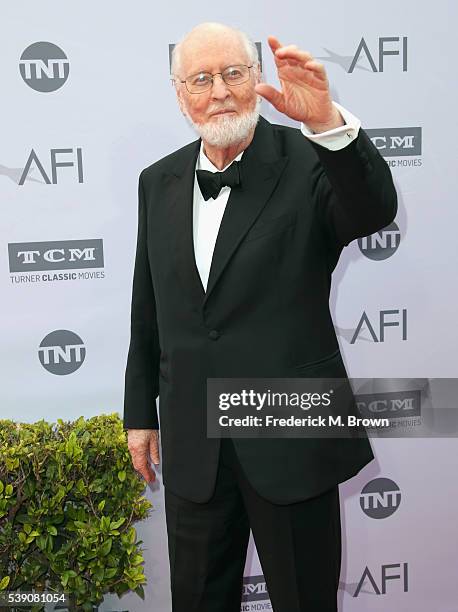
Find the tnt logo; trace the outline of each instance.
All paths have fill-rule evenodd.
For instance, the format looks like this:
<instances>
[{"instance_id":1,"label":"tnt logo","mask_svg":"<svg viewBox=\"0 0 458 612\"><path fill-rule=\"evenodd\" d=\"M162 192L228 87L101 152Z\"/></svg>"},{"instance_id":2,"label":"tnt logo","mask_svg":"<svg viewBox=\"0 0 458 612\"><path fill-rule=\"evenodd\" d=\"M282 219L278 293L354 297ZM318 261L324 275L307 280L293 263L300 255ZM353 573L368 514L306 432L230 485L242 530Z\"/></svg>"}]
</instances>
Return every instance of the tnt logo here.
<instances>
[{"instance_id":1,"label":"tnt logo","mask_svg":"<svg viewBox=\"0 0 458 612\"><path fill-rule=\"evenodd\" d=\"M392 515L399 507L401 500L401 492L397 484L392 480L385 478L377 478L366 484L361 493L360 498L360 506L364 513L371 518L378 519L383 519Z\"/></svg>"},{"instance_id":2,"label":"tnt logo","mask_svg":"<svg viewBox=\"0 0 458 612\"><path fill-rule=\"evenodd\" d=\"M369 236L363 237L358 239L358 245L362 253L371 260L383 260L392 256L399 247L401 235L398 225L393 221L391 224L377 232Z\"/></svg>"},{"instance_id":3,"label":"tnt logo","mask_svg":"<svg viewBox=\"0 0 458 612\"><path fill-rule=\"evenodd\" d=\"M71 374L81 367L86 355L86 350L83 341L76 333L66 330L56 330L47 335L42 341L39 347L38 352L40 362L45 369L49 372L58 375L64 375Z\"/></svg>"},{"instance_id":4,"label":"tnt logo","mask_svg":"<svg viewBox=\"0 0 458 612\"><path fill-rule=\"evenodd\" d=\"M25 83L36 91L43 92L50 92L55 91L64 85L69 75L69 62L65 53L55 44L41 41L34 43L25 49L21 56L19 64L20 73Z\"/></svg>"}]
</instances>

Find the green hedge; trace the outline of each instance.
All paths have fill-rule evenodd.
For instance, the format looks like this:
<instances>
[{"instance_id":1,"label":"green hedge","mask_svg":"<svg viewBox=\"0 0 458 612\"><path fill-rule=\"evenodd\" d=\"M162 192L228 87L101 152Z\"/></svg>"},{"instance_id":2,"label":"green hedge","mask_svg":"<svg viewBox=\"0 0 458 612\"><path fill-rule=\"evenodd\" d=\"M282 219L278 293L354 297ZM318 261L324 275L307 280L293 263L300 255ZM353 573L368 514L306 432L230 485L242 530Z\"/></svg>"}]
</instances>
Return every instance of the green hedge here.
<instances>
[{"instance_id":1,"label":"green hedge","mask_svg":"<svg viewBox=\"0 0 458 612\"><path fill-rule=\"evenodd\" d=\"M122 422L117 413L69 422L48 423L44 420L31 424L0 420L0 590L67 592L71 594L70 610L91 610L102 602L104 594L111 593L119 595L132 590L144 599L143 585L146 581L143 571L143 558L134 523L147 517L152 504L143 495L145 483L132 466Z\"/></svg>"}]
</instances>

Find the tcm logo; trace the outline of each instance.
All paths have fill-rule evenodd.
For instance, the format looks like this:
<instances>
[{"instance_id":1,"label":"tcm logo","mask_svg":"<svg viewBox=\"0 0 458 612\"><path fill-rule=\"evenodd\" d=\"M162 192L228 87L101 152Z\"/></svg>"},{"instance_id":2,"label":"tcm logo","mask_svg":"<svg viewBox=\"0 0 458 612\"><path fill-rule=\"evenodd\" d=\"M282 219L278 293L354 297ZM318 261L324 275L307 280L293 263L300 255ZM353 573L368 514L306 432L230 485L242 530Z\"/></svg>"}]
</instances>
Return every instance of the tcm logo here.
<instances>
[{"instance_id":1,"label":"tcm logo","mask_svg":"<svg viewBox=\"0 0 458 612\"><path fill-rule=\"evenodd\" d=\"M50 92L55 91L64 85L69 75L69 62L67 57L63 50L53 43L40 41L32 44L23 51L19 63L20 74L27 85L36 91L41 92Z\"/></svg>"},{"instance_id":2,"label":"tcm logo","mask_svg":"<svg viewBox=\"0 0 458 612\"><path fill-rule=\"evenodd\" d=\"M56 330L47 335L40 344L38 351L39 360L42 365L48 372L58 375L68 375L80 368L84 361L86 353L86 349L82 340L76 333L66 330Z\"/></svg>"},{"instance_id":3,"label":"tcm logo","mask_svg":"<svg viewBox=\"0 0 458 612\"><path fill-rule=\"evenodd\" d=\"M380 570L373 574L367 565L358 583L355 591L353 597L358 597L361 593L365 594L386 595L389 591L390 593L402 591L407 593L409 589L408 574L408 563L397 563L381 565Z\"/></svg>"},{"instance_id":4,"label":"tcm logo","mask_svg":"<svg viewBox=\"0 0 458 612\"><path fill-rule=\"evenodd\" d=\"M363 418L371 418L375 415L391 418L421 417L422 395L421 390L417 389L403 391L392 391L368 394L358 394L355 396L358 410Z\"/></svg>"},{"instance_id":5,"label":"tcm logo","mask_svg":"<svg viewBox=\"0 0 458 612\"><path fill-rule=\"evenodd\" d=\"M422 127L405 127L403 128L373 128L365 130L369 137L382 156L389 157L420 156L422 153Z\"/></svg>"},{"instance_id":6,"label":"tcm logo","mask_svg":"<svg viewBox=\"0 0 458 612\"><path fill-rule=\"evenodd\" d=\"M83 171L82 149L78 147L74 149L72 148L50 149L49 160L40 159L37 153L32 149L27 159L26 163L19 180L18 184L22 186L27 179L36 181L36 179L31 179L27 176L36 168L46 184L58 184L58 176L61 168L74 168L73 172L79 183L84 183Z\"/></svg>"},{"instance_id":7,"label":"tcm logo","mask_svg":"<svg viewBox=\"0 0 458 612\"><path fill-rule=\"evenodd\" d=\"M403 72L407 72L408 50L408 41L407 37L393 36L395 37L380 37L374 41L372 40L368 43L363 37L357 45L355 50L350 56L344 55L340 55L324 47L329 56L316 58L340 65L346 72L351 73L357 68L361 70L376 72L384 72L386 64L392 67L395 61L397 66L401 68ZM388 56L395 56L396 60L391 59L386 61ZM366 66L359 65L362 58L365 62Z\"/></svg>"},{"instance_id":8,"label":"tcm logo","mask_svg":"<svg viewBox=\"0 0 458 612\"><path fill-rule=\"evenodd\" d=\"M397 250L400 244L401 234L398 226L394 221L391 224L369 236L363 237L358 239L358 245L361 252L368 258L372 260L384 260L392 256Z\"/></svg>"},{"instance_id":9,"label":"tcm logo","mask_svg":"<svg viewBox=\"0 0 458 612\"><path fill-rule=\"evenodd\" d=\"M368 517L376 519L384 519L392 515L399 507L401 500L401 492L397 484L392 480L385 478L378 478L368 482L361 492L360 497L360 505L362 510Z\"/></svg>"},{"instance_id":10,"label":"tcm logo","mask_svg":"<svg viewBox=\"0 0 458 612\"><path fill-rule=\"evenodd\" d=\"M100 268L104 266L103 239L89 239L85 240L74 240L43 242L17 243L8 244L9 266L10 272L23 272L91 268Z\"/></svg>"},{"instance_id":11,"label":"tcm logo","mask_svg":"<svg viewBox=\"0 0 458 612\"><path fill-rule=\"evenodd\" d=\"M242 602L250 602L268 600L269 597L264 576L260 575L258 576L249 576L243 578ZM250 610L250 607L244 607L242 603L241 611Z\"/></svg>"}]
</instances>

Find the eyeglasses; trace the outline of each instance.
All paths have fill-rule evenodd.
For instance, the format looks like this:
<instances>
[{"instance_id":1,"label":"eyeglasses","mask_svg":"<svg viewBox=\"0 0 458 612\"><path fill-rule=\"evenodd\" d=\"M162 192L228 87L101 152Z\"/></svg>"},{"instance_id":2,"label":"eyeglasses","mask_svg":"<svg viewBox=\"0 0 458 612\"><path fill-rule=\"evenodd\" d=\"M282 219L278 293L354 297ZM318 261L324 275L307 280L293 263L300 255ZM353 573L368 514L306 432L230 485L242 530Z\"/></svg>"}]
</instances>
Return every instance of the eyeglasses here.
<instances>
[{"instance_id":1,"label":"eyeglasses","mask_svg":"<svg viewBox=\"0 0 458 612\"><path fill-rule=\"evenodd\" d=\"M216 75L220 75L222 79L227 85L232 86L240 85L248 81L249 77L249 70L254 66L240 65L234 65L226 68L221 72L212 74L208 72L200 72L189 76L184 80L179 80L179 82L184 83L189 93L194 94L198 94L207 91L212 87L214 78Z\"/></svg>"}]
</instances>

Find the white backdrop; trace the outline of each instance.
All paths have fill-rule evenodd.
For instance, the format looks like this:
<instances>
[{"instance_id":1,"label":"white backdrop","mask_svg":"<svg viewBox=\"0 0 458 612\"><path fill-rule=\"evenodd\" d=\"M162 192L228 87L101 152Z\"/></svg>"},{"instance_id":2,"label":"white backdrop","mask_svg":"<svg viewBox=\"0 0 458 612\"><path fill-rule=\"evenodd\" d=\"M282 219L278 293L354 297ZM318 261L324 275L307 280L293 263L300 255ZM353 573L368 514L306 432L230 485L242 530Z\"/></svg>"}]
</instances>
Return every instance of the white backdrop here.
<instances>
[{"instance_id":1,"label":"white backdrop","mask_svg":"<svg viewBox=\"0 0 458 612\"><path fill-rule=\"evenodd\" d=\"M331 309L350 376L423 377L456 377L456 289L453 275L457 268L456 119L455 38L449 24L457 24L458 8L452 0L441 0L422 6L415 1L372 3L357 0L314 3L234 0L225 8L207 0L190 4L138 2L82 2L72 5L44 0L37 3L9 3L3 6L0 24L2 137L0 143L2 332L1 416L25 421L67 419L115 411L122 413L123 381L129 336L130 299L137 221L137 182L140 169L195 138L178 109L169 77L168 46L201 21L221 21L243 29L262 45L265 80L277 82L266 38L273 33L285 44L294 43L324 60L335 99L358 116L392 166L399 197L396 233L378 235L381 246L371 250L352 242L344 251L335 275ZM340 488L344 542L340 600L343 612L457 612L457 439L374 439L377 459ZM147 584L145 602L132 593L120 600L108 596L100 609L166 612L171 609L162 483L145 492L154 505L152 516L137 528L145 548ZM247 557L245 611L272 609L262 590L262 572L252 544ZM363 510L361 492L373 479L390 479L371 483L372 491L385 491L370 513ZM71 360L52 370L45 357L61 343ZM262 114L272 122L296 125L264 103ZM46 76L46 57L58 61Z\"/></svg>"}]
</instances>

